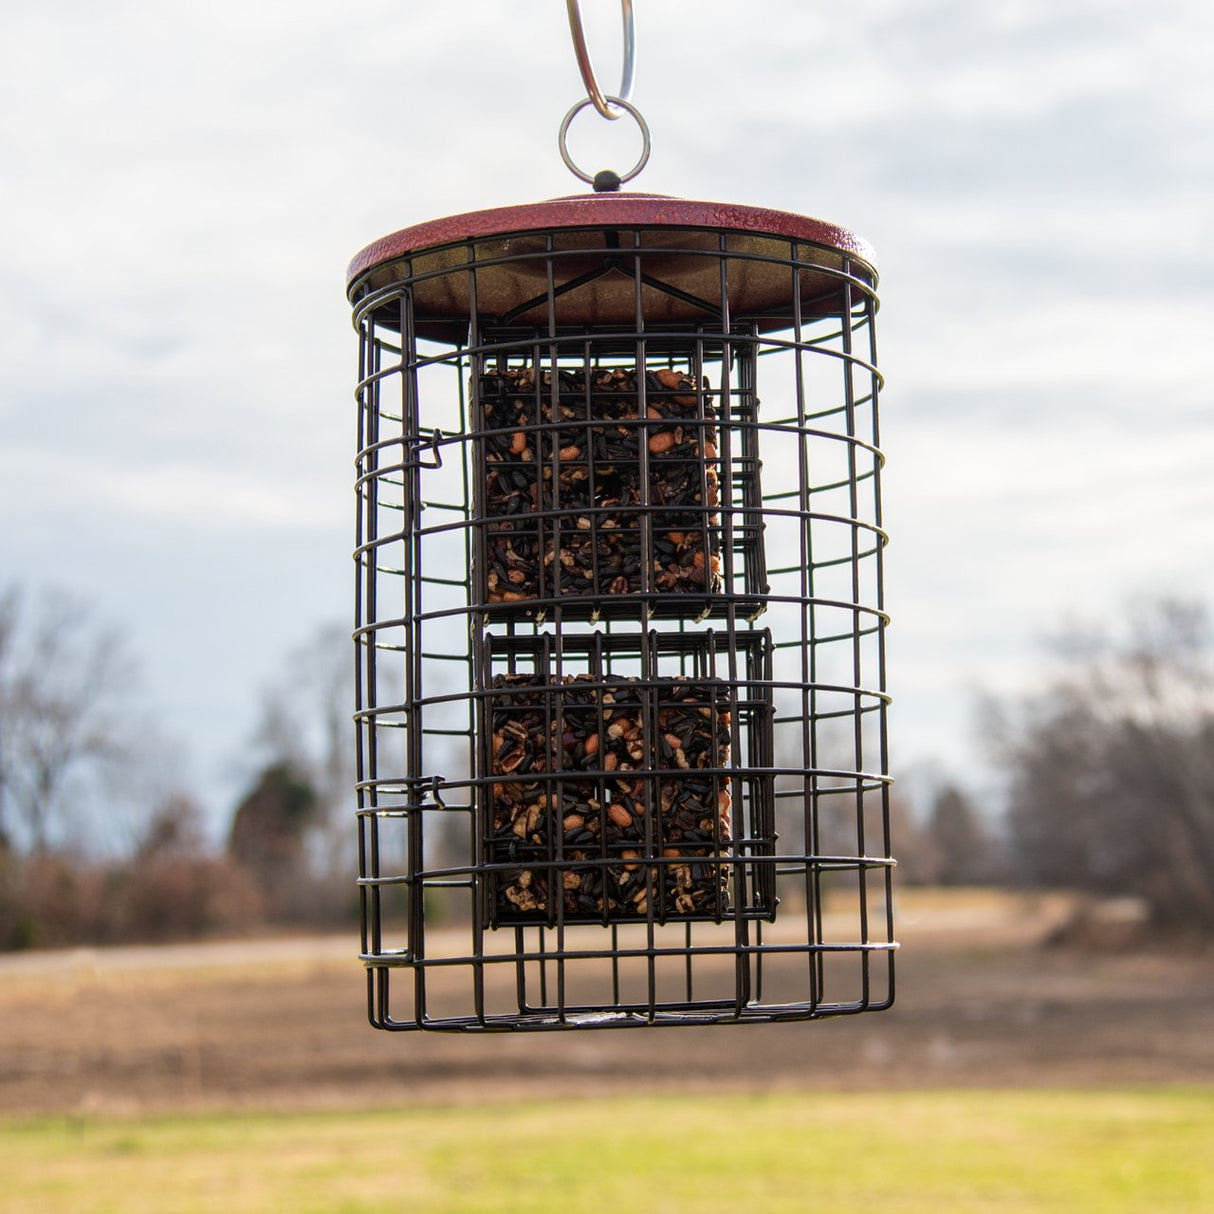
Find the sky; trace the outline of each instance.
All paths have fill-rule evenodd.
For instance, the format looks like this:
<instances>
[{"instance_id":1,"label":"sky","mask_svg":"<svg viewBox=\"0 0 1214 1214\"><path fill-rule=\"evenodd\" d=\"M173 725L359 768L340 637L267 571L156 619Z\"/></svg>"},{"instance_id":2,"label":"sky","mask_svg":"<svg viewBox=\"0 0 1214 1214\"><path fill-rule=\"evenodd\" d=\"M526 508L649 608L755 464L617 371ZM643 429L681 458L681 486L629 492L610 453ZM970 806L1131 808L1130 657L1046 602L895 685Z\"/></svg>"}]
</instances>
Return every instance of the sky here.
<instances>
[{"instance_id":1,"label":"sky","mask_svg":"<svg viewBox=\"0 0 1214 1214\"><path fill-rule=\"evenodd\" d=\"M61 0L0 10L0 584L65 588L126 633L175 772L222 825L238 797L264 686L284 677L287 655L328 623L352 620L355 339L343 290L348 259L382 234L444 215L583 191L559 159L555 135L565 111L584 94L560 1L336 4ZM862 0L856 3L636 0L638 52L634 98L652 129L653 154L635 189L795 211L844 225L875 245L881 277L880 360L887 382L883 408L893 774L929 769L978 780L989 757L974 720L976 695L1016 696L1041 685L1043 639L1074 620L1115 618L1130 598L1174 593L1214 602L1214 120L1214 8L1205 0ZM584 115L570 133L574 157L596 165L635 158L635 133ZM619 73L619 7L610 0L582 0L592 53L609 90Z\"/></svg>"}]
</instances>

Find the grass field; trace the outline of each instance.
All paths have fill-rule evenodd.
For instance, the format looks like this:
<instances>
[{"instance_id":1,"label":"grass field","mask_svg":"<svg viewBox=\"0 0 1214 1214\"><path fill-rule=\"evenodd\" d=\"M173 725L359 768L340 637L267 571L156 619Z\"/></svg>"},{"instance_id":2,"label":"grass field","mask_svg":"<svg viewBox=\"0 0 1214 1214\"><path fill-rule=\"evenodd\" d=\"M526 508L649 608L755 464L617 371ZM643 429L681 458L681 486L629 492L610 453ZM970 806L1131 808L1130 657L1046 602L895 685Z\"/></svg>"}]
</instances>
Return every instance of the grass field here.
<instances>
[{"instance_id":1,"label":"grass field","mask_svg":"<svg viewBox=\"0 0 1214 1214\"><path fill-rule=\"evenodd\" d=\"M346 936L32 953L0 958L0 1214L247 1214L333 1214L406 1210L411 1214L856 1214L971 1214L1020 1212L1202 1214L1214 1210L1214 975L1211 954L1183 943L1121 951L1044 944L1068 908L1052 899L984 891L909 891L899 902L899 995L891 1012L819 1022L656 1032L481 1035L375 1033L366 1024L365 982Z\"/></svg>"},{"instance_id":2,"label":"grass field","mask_svg":"<svg viewBox=\"0 0 1214 1214\"><path fill-rule=\"evenodd\" d=\"M101 1119L79 1117L8 1120L0 1126L0 1208L7 1214L250 1212L351 1214L406 1209L412 1214L557 1214L644 1209L669 1214L792 1214L879 1209L888 1214L975 1212L1206 1212L1214 1208L1214 1090L1159 1088L1099 1091L985 1090L721 1097L655 1097L347 1112Z\"/></svg>"}]
</instances>

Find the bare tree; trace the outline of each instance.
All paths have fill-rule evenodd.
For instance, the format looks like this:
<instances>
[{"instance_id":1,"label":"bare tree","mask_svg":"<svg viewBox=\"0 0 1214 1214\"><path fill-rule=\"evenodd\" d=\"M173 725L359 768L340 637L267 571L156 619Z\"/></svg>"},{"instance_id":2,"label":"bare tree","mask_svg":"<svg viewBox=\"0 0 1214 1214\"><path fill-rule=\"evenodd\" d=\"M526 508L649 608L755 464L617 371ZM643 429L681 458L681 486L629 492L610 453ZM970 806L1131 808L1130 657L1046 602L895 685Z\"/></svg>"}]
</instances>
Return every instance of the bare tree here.
<instances>
[{"instance_id":1,"label":"bare tree","mask_svg":"<svg viewBox=\"0 0 1214 1214\"><path fill-rule=\"evenodd\" d=\"M253 765L246 778L253 785L268 768L283 765L314 790L316 802L308 821L301 860L315 889L327 888L333 900L347 900L356 887L357 835L355 820L355 729L353 724L355 655L348 628L334 622L318 627L312 635L285 655L280 675L263 691L260 717L252 742ZM427 826L427 861L435 866L468 864L471 844L466 814L437 815ZM456 783L467 778L470 756L464 739L438 736L437 731L425 737L426 761L433 771Z\"/></svg>"},{"instance_id":2,"label":"bare tree","mask_svg":"<svg viewBox=\"0 0 1214 1214\"><path fill-rule=\"evenodd\" d=\"M348 629L334 623L320 626L305 640L285 654L278 677L262 691L260 714L250 747L252 763L246 777L250 793L235 813L227 855L256 880L266 914L273 920L328 928L349 923L357 914L357 834L352 806L355 801L354 653Z\"/></svg>"},{"instance_id":3,"label":"bare tree","mask_svg":"<svg viewBox=\"0 0 1214 1214\"><path fill-rule=\"evenodd\" d=\"M305 837L316 813L317 799L313 786L286 762L268 766L236 810L229 835L227 848L229 856L253 877L262 895L266 912L274 919L289 920L305 917L316 900L316 891L305 870L304 855Z\"/></svg>"},{"instance_id":4,"label":"bare tree","mask_svg":"<svg viewBox=\"0 0 1214 1214\"><path fill-rule=\"evenodd\" d=\"M12 717L10 684L12 680L12 657L19 604L16 587L6 587L0 597L0 853L7 852L12 845L7 826L10 769L14 764L15 746L11 737Z\"/></svg>"},{"instance_id":5,"label":"bare tree","mask_svg":"<svg viewBox=\"0 0 1214 1214\"><path fill-rule=\"evenodd\" d=\"M19 831L34 852L44 852L64 824L68 802L87 803L112 773L134 757L134 747L125 728L125 701L134 681L134 666L119 636L99 622L82 601L60 591L47 592L32 603L13 585L0 594L0 827L7 836Z\"/></svg>"},{"instance_id":6,"label":"bare tree","mask_svg":"<svg viewBox=\"0 0 1214 1214\"><path fill-rule=\"evenodd\" d=\"M1207 612L1198 604L1165 600L1136 608L1116 636L1080 629L1060 651L1062 666L1055 678L1005 726L1003 757L1010 780L1008 821L1016 868L1031 882L1141 897L1157 923L1214 932L1214 664Z\"/></svg>"},{"instance_id":7,"label":"bare tree","mask_svg":"<svg viewBox=\"0 0 1214 1214\"><path fill-rule=\"evenodd\" d=\"M133 859L137 862L144 863L164 857L192 858L204 855L208 852L203 809L187 792L175 791L168 794L154 808L145 821L132 851Z\"/></svg>"},{"instance_id":8,"label":"bare tree","mask_svg":"<svg viewBox=\"0 0 1214 1214\"><path fill-rule=\"evenodd\" d=\"M320 627L309 639L286 654L282 675L263 692L262 711L253 745L265 761L287 762L306 775L323 802L348 801L353 781L353 736L351 718L353 707L353 652L348 630L331 624Z\"/></svg>"},{"instance_id":9,"label":"bare tree","mask_svg":"<svg viewBox=\"0 0 1214 1214\"><path fill-rule=\"evenodd\" d=\"M955 784L947 783L936 790L928 823L928 830L938 856L938 868L935 875L936 882L943 885L976 885L991 881L996 871L996 843L972 800Z\"/></svg>"}]
</instances>

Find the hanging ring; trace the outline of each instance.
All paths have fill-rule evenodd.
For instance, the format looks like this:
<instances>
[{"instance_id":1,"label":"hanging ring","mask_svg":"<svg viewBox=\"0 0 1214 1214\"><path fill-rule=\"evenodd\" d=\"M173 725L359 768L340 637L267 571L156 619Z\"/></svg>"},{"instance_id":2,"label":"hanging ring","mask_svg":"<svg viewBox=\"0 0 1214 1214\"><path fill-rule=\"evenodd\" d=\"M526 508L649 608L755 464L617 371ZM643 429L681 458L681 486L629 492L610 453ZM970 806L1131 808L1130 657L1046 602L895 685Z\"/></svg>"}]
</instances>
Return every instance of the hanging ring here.
<instances>
[{"instance_id":1,"label":"hanging ring","mask_svg":"<svg viewBox=\"0 0 1214 1214\"><path fill-rule=\"evenodd\" d=\"M621 0L624 35L624 56L620 88L616 96L604 96L597 82L587 46L580 11L579 0L567 0L568 17L577 61L590 100L600 115L610 120L619 119L631 94L634 79L636 39L632 0ZM608 105L609 100L622 108L613 110Z\"/></svg>"},{"instance_id":2,"label":"hanging ring","mask_svg":"<svg viewBox=\"0 0 1214 1214\"><path fill-rule=\"evenodd\" d=\"M643 143L640 157L634 166L626 173L618 176L618 185L631 180L643 169L649 158L651 149L650 134L648 126L637 108L620 96L607 96L606 100L620 107L621 113L625 111L633 117L641 131ZM567 113L561 125L558 138L560 154L565 164L575 176L587 183L596 184L596 177L586 173L575 164L569 154L566 143L567 133L574 118L585 108L593 103L593 98L587 97L575 104Z\"/></svg>"}]
</instances>

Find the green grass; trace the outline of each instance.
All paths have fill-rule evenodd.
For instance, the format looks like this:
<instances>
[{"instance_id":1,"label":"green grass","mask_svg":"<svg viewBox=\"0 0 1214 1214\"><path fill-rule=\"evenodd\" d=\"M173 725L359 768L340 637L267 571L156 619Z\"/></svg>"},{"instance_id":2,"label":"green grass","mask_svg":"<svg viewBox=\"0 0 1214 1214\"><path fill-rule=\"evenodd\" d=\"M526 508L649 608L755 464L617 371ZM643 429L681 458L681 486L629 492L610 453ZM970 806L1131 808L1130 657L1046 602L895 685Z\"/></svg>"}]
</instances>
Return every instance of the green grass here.
<instances>
[{"instance_id":1,"label":"green grass","mask_svg":"<svg viewBox=\"0 0 1214 1214\"><path fill-rule=\"evenodd\" d=\"M903 1093L593 1099L349 1113L236 1115L108 1120L92 1117L8 1121L0 1126L0 1208L4 1214L102 1212L153 1214L276 1212L329 1214L405 1210L415 1214L557 1214L644 1210L662 1214L844 1214L870 1208L888 1214L1031 1211L1076 1214L1214 1211L1214 1090L1147 1089L1107 1091L936 1091Z\"/></svg>"}]
</instances>

